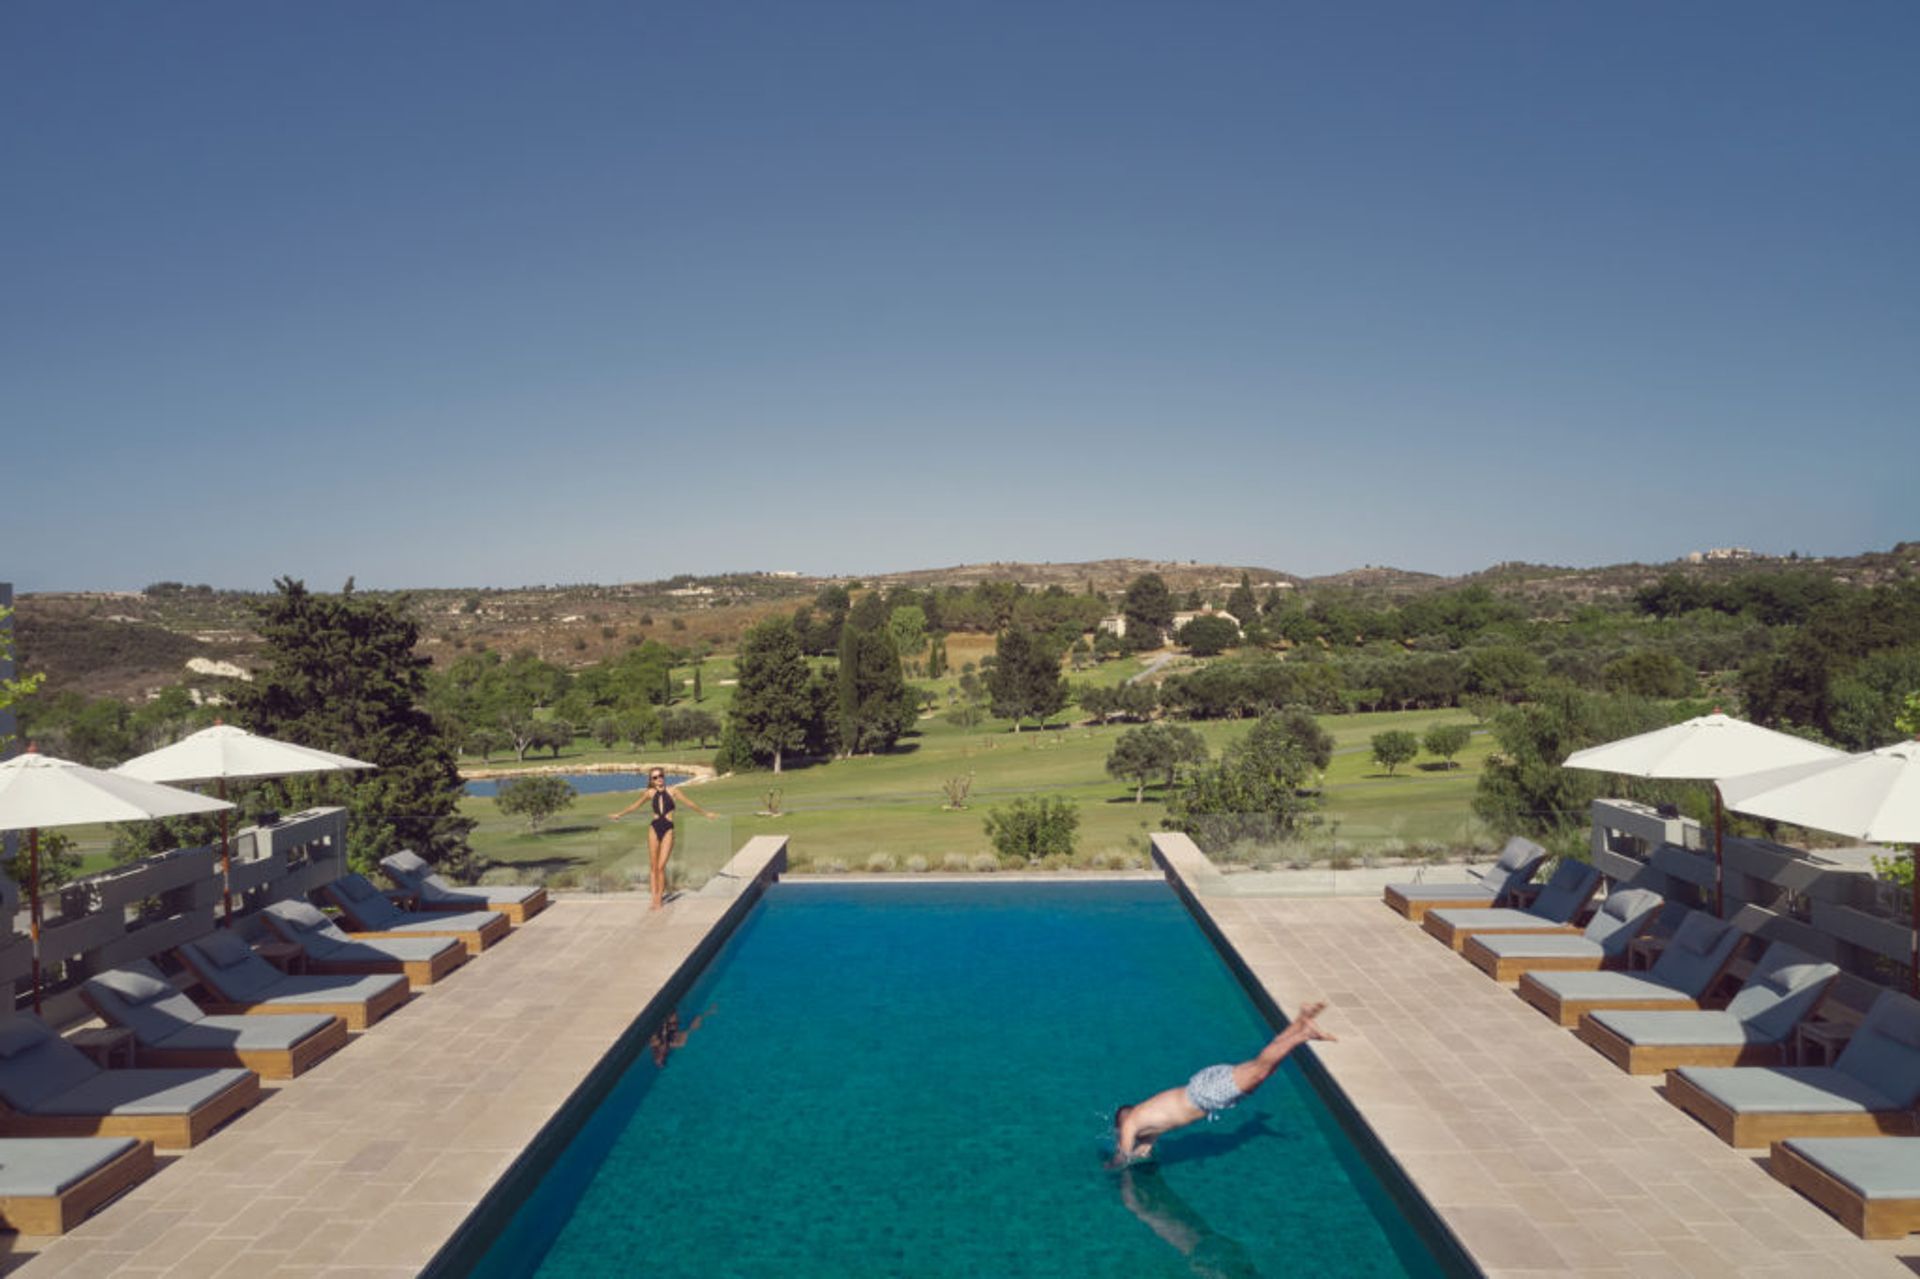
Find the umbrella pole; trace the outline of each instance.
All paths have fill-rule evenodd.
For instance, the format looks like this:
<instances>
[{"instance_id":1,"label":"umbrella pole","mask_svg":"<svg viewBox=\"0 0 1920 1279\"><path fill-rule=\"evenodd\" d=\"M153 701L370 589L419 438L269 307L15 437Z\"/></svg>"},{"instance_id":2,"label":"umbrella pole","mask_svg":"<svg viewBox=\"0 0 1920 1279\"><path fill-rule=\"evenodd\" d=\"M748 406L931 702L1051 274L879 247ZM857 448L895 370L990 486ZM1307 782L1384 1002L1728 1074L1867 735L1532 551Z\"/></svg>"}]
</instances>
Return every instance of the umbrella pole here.
<instances>
[{"instance_id":1,"label":"umbrella pole","mask_svg":"<svg viewBox=\"0 0 1920 1279\"><path fill-rule=\"evenodd\" d=\"M1911 920L1913 930L1910 940L1910 993L1920 999L1920 842L1912 846L1914 878L1910 886Z\"/></svg>"},{"instance_id":2,"label":"umbrella pole","mask_svg":"<svg viewBox=\"0 0 1920 1279\"><path fill-rule=\"evenodd\" d=\"M1725 919L1724 896L1724 864L1723 841L1724 813L1720 786L1715 782L1712 787L1714 803L1715 894L1715 912L1717 918Z\"/></svg>"},{"instance_id":3,"label":"umbrella pole","mask_svg":"<svg viewBox=\"0 0 1920 1279\"><path fill-rule=\"evenodd\" d=\"M229 809L221 809L221 816L223 897L224 919L227 927L231 928L232 906L230 877L231 873L229 825ZM227 798L225 777L220 777L219 782L220 799L224 802Z\"/></svg>"},{"instance_id":4,"label":"umbrella pole","mask_svg":"<svg viewBox=\"0 0 1920 1279\"><path fill-rule=\"evenodd\" d=\"M31 962L32 1000L35 1015L41 1012L41 976L40 953L41 919L39 841L38 827L29 831L30 928L32 953Z\"/></svg>"}]
</instances>

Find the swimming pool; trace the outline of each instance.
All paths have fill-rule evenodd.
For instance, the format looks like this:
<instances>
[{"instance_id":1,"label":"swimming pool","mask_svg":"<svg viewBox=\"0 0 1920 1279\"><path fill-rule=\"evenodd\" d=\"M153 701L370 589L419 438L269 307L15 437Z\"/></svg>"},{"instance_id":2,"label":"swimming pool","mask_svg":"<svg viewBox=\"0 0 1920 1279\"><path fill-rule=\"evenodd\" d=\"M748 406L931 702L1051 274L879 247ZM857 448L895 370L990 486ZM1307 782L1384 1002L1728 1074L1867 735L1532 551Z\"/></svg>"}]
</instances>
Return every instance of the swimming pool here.
<instances>
[{"instance_id":1,"label":"swimming pool","mask_svg":"<svg viewBox=\"0 0 1920 1279\"><path fill-rule=\"evenodd\" d=\"M1462 1262L1418 1211L1407 1212L1292 1060L1259 1093L1215 1121L1163 1137L1155 1161L1121 1174L1103 1168L1113 1107L1183 1080L1200 1065L1251 1056L1272 1032L1218 953L1165 883L1091 884L774 885L677 1005L683 1038L660 1056L636 1033L637 1055L531 1188L486 1209L440 1260L436 1272L486 1276L741 1275L1430 1275L1462 1272Z\"/></svg>"}]
</instances>

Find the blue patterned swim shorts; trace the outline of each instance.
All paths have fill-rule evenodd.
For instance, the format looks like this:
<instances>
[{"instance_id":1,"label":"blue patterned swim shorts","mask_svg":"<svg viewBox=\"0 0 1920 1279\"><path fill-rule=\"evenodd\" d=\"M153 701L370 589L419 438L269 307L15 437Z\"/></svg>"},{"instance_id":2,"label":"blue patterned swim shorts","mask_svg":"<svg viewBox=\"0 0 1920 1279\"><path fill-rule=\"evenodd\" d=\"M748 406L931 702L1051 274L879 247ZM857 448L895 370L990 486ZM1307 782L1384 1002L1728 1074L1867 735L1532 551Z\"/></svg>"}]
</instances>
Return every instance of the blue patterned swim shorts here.
<instances>
[{"instance_id":1,"label":"blue patterned swim shorts","mask_svg":"<svg viewBox=\"0 0 1920 1279\"><path fill-rule=\"evenodd\" d=\"M1218 1064L1204 1068L1193 1075L1186 1086L1188 1098L1195 1106L1211 1115L1233 1106L1245 1096L1235 1085L1232 1065Z\"/></svg>"}]
</instances>

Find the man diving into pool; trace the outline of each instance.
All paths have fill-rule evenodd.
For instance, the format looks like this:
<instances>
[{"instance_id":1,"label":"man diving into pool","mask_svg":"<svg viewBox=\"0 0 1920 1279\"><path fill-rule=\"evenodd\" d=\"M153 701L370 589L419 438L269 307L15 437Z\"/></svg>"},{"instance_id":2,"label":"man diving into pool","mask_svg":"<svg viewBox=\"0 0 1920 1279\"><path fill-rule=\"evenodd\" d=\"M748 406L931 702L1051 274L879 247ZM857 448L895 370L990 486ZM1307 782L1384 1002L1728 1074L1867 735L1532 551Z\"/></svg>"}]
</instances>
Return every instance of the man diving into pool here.
<instances>
[{"instance_id":1,"label":"man diving into pool","mask_svg":"<svg viewBox=\"0 0 1920 1279\"><path fill-rule=\"evenodd\" d=\"M1137 1104L1120 1106L1115 1116L1115 1152L1108 1166L1116 1168L1151 1156L1155 1141L1167 1132L1199 1121L1233 1106L1267 1080L1285 1057L1301 1044L1310 1041L1335 1041L1335 1036L1318 1029L1314 1019L1328 1006L1322 1002L1305 1005L1298 1017L1252 1060L1206 1067L1193 1075L1185 1086L1167 1089Z\"/></svg>"}]
</instances>

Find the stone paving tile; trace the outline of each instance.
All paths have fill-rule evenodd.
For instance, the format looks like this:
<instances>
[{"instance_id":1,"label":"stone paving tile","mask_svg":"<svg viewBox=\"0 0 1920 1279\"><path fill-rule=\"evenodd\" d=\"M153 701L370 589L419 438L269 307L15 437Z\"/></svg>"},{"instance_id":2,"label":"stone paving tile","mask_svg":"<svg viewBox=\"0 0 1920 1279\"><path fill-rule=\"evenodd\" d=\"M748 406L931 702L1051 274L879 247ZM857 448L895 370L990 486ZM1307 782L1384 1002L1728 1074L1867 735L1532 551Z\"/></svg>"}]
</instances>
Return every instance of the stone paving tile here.
<instances>
[{"instance_id":1,"label":"stone paving tile","mask_svg":"<svg viewBox=\"0 0 1920 1279\"><path fill-rule=\"evenodd\" d=\"M1408 1176L1488 1274L1503 1279L1555 1276L1861 1275L1910 1277L1920 1266L1920 1237L1885 1244L1861 1241L1804 1198L1775 1182L1751 1153L1732 1150L1666 1102L1651 1080L1628 1076L1375 899L1208 897L1203 873L1183 882L1283 1011L1320 997L1334 1003L1323 1023L1342 1039L1312 1049ZM1184 875L1183 854L1161 847L1176 878Z\"/></svg>"},{"instance_id":2,"label":"stone paving tile","mask_svg":"<svg viewBox=\"0 0 1920 1279\"><path fill-rule=\"evenodd\" d=\"M299 1079L276 1085L264 1102L193 1151L163 1159L156 1175L62 1238L0 1237L0 1272L35 1279L113 1275L198 1279L351 1279L387 1279L415 1275L731 906L727 898L688 894L653 914L640 894L561 899L439 986L432 987Z\"/></svg>"}]
</instances>

